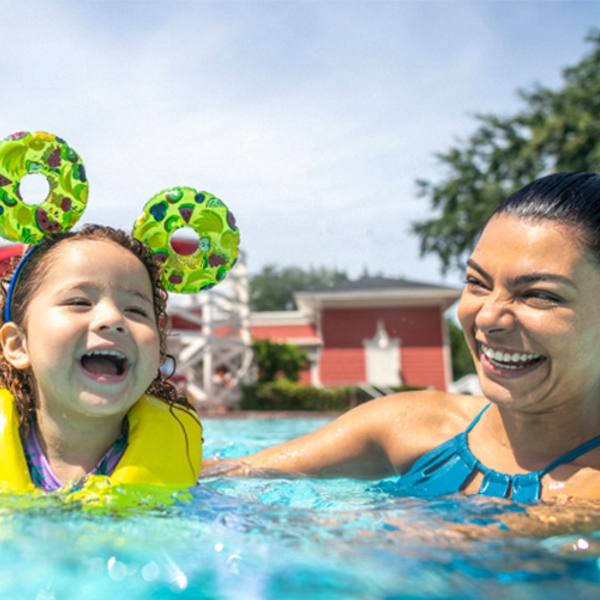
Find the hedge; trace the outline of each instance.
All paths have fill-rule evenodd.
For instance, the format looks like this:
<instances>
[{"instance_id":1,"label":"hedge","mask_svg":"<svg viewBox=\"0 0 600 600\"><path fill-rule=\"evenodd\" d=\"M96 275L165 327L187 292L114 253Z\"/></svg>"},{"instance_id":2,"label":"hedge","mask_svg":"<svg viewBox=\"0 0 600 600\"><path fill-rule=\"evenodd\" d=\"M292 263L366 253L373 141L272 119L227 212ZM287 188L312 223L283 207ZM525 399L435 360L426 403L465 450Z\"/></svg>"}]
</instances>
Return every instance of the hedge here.
<instances>
[{"instance_id":1,"label":"hedge","mask_svg":"<svg viewBox=\"0 0 600 600\"><path fill-rule=\"evenodd\" d=\"M240 410L309 411L323 411L342 412L356 405L371 399L369 395L361 389L356 387L320 388L294 383L284 379L280 379L272 382L243 387L240 405ZM401 387L394 390L399 391L418 388Z\"/></svg>"}]
</instances>

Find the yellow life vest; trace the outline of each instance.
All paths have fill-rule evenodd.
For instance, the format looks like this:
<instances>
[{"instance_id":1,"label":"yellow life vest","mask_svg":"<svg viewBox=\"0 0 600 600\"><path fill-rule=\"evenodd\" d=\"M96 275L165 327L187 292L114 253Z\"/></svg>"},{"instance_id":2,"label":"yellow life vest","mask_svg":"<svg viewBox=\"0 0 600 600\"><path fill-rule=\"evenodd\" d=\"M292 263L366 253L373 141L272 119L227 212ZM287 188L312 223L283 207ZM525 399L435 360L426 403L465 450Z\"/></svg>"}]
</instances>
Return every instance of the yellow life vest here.
<instances>
[{"instance_id":1,"label":"yellow life vest","mask_svg":"<svg viewBox=\"0 0 600 600\"><path fill-rule=\"evenodd\" d=\"M202 426L196 414L180 405L170 407L167 403L145 394L128 412L129 436L127 448L109 479L112 483L133 483L179 487L188 487L196 484L202 461ZM18 417L13 395L8 390L0 390L0 488L21 493L34 491L35 487L31 480L19 434Z\"/></svg>"}]
</instances>

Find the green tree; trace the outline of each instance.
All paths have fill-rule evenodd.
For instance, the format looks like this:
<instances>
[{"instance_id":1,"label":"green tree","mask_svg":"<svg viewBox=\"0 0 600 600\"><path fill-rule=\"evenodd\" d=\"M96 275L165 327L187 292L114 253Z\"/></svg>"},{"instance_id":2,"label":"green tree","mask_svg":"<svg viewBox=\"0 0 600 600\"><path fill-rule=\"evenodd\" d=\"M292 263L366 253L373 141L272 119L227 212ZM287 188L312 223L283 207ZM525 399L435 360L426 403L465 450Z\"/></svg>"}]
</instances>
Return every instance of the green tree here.
<instances>
[{"instance_id":1,"label":"green tree","mask_svg":"<svg viewBox=\"0 0 600 600\"><path fill-rule=\"evenodd\" d=\"M600 171L600 30L595 30L586 38L592 46L591 51L577 64L564 70L562 86L555 91L537 84L532 91L518 91L524 106L516 115L504 117L487 114L475 116L479 126L467 141L436 155L446 176L436 184L426 180L417 180L418 195L428 199L434 211L434 218L415 223L412 230L421 238L421 254L438 254L444 271L453 266L464 268L465 255L472 250L481 227L501 200L539 176L560 171Z\"/></svg>"},{"instance_id":2,"label":"green tree","mask_svg":"<svg viewBox=\"0 0 600 600\"><path fill-rule=\"evenodd\" d=\"M268 340L258 340L253 343L253 347L255 363L258 368L258 383L265 383L274 381L281 376L290 381L295 382L299 380L300 371L306 367L307 361L307 353L296 346L288 344L281 344L273 343Z\"/></svg>"},{"instance_id":3,"label":"green tree","mask_svg":"<svg viewBox=\"0 0 600 600\"><path fill-rule=\"evenodd\" d=\"M316 268L312 267L307 271L295 266L281 268L274 265L267 265L257 274L250 277L250 308L254 311L269 311L290 310L295 309L294 292L315 289L324 289L349 279L344 272L328 269L324 267Z\"/></svg>"},{"instance_id":4,"label":"green tree","mask_svg":"<svg viewBox=\"0 0 600 600\"><path fill-rule=\"evenodd\" d=\"M446 322L448 329L452 362L452 372L454 381L468 374L474 374L476 371L473 360L462 330L454 321L447 319Z\"/></svg>"}]
</instances>

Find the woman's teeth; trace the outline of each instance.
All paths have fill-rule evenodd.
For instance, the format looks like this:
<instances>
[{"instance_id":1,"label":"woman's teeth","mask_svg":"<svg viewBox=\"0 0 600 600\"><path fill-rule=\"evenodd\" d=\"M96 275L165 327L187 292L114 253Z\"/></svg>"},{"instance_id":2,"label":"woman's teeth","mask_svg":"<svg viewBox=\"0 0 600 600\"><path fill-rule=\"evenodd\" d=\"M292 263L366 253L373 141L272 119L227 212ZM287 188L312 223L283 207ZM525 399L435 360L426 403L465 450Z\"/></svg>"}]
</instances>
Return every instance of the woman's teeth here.
<instances>
[{"instance_id":1,"label":"woman's teeth","mask_svg":"<svg viewBox=\"0 0 600 600\"><path fill-rule=\"evenodd\" d=\"M496 366L508 369L516 369L525 367L542 358L542 355L531 353L521 353L515 352L511 353L494 350L481 344L482 353L487 357L490 362Z\"/></svg>"}]
</instances>

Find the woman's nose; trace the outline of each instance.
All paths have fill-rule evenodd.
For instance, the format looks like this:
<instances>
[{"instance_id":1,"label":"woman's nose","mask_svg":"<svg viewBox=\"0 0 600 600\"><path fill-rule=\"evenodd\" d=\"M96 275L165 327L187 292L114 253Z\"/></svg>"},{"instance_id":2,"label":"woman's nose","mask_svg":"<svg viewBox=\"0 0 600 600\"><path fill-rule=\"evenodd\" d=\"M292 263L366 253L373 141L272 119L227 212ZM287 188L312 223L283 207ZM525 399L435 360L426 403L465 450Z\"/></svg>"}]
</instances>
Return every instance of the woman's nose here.
<instances>
[{"instance_id":1,"label":"woman's nose","mask_svg":"<svg viewBox=\"0 0 600 600\"><path fill-rule=\"evenodd\" d=\"M516 320L510 300L499 293L490 293L482 302L482 304L476 315L475 320L476 326L482 331L489 333L508 330L513 328Z\"/></svg>"}]
</instances>

